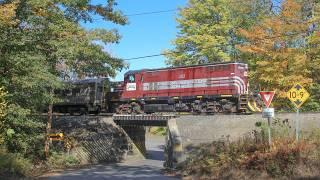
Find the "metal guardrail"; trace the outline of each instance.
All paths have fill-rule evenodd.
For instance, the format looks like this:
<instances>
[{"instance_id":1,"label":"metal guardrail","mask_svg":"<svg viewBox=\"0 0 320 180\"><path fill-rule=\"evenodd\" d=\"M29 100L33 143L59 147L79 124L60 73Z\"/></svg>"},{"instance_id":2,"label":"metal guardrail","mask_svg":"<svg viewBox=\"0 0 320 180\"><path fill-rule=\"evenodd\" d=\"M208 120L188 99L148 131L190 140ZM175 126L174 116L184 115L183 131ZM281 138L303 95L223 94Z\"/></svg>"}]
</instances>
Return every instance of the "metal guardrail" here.
<instances>
[{"instance_id":1,"label":"metal guardrail","mask_svg":"<svg viewBox=\"0 0 320 180\"><path fill-rule=\"evenodd\" d=\"M116 114L112 116L115 123L119 125L126 126L167 126L167 124L168 120L174 118L179 117L175 115L122 115Z\"/></svg>"},{"instance_id":2,"label":"metal guardrail","mask_svg":"<svg viewBox=\"0 0 320 180\"><path fill-rule=\"evenodd\" d=\"M151 120L160 121L166 121L172 118L175 118L179 116L175 115L143 115L145 114L141 115L123 115L115 114L111 117L113 117L113 120L139 120L144 121L148 120L153 121Z\"/></svg>"}]
</instances>

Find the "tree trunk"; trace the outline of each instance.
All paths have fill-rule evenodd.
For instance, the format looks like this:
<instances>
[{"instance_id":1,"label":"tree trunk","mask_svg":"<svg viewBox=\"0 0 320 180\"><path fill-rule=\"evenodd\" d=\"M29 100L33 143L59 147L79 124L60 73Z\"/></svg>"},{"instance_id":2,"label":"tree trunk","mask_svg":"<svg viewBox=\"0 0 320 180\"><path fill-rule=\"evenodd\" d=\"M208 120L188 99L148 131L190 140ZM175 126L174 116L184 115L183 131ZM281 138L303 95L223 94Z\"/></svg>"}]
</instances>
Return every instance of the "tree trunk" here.
<instances>
[{"instance_id":1,"label":"tree trunk","mask_svg":"<svg viewBox=\"0 0 320 180\"><path fill-rule=\"evenodd\" d=\"M48 117L46 129L45 144L44 151L46 160L49 156L49 151L50 139L49 135L51 130L52 120L52 114L53 108L53 104L51 104L53 103L49 104L48 109Z\"/></svg>"}]
</instances>

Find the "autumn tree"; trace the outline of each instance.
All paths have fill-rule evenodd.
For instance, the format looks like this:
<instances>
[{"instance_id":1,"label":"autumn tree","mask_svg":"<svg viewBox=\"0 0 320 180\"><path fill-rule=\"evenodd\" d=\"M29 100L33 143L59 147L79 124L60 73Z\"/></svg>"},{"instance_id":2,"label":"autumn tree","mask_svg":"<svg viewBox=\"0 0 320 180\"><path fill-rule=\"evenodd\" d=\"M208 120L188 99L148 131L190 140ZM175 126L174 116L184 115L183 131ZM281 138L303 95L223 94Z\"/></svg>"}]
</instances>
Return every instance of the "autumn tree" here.
<instances>
[{"instance_id":1,"label":"autumn tree","mask_svg":"<svg viewBox=\"0 0 320 180\"><path fill-rule=\"evenodd\" d=\"M305 107L306 110L320 111L320 45L319 47L320 41L320 1L318 0L310 0L305 2L307 7L308 12L307 10L306 16L310 24L309 33L310 34L308 38L307 39L307 49L306 47L308 59L310 62L309 68L311 73L311 77L313 80L313 82L309 89L310 91L311 96L308 102Z\"/></svg>"},{"instance_id":2,"label":"autumn tree","mask_svg":"<svg viewBox=\"0 0 320 180\"><path fill-rule=\"evenodd\" d=\"M253 25L269 13L270 6L271 6L269 1L257 0L245 0L241 1L235 0L190 0L187 7L181 9L179 16L177 19L179 32L177 38L173 41L174 49L165 51L167 59L167 63L174 66L183 65L189 65L213 62L229 61L239 58L239 54L235 48L235 44L242 42L241 38L236 34L236 30L240 27L244 27L247 28Z\"/></svg>"},{"instance_id":3,"label":"autumn tree","mask_svg":"<svg viewBox=\"0 0 320 180\"><path fill-rule=\"evenodd\" d=\"M305 49L305 41L308 31L309 24L303 15L302 4L294 0L287 0L283 2L281 10L278 14L264 20L259 24L250 28L249 30L241 29L239 30L239 34L245 38L246 42L238 47L241 52L250 54L254 56L254 58L251 62L252 66L251 67L250 80L254 83L259 85L260 90L276 90L278 97L285 98L287 89L298 82L304 85L309 85L312 81L309 68L309 61Z\"/></svg>"}]
</instances>

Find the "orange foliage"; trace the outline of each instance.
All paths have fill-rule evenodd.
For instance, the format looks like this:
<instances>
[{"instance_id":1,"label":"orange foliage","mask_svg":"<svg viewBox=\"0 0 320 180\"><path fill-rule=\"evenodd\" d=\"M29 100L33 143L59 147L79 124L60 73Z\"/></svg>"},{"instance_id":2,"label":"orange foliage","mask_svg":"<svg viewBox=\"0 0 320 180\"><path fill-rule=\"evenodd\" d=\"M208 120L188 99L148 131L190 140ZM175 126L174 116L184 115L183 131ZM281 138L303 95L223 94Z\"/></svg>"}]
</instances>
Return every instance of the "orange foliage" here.
<instances>
[{"instance_id":1,"label":"orange foliage","mask_svg":"<svg viewBox=\"0 0 320 180\"><path fill-rule=\"evenodd\" d=\"M252 69L254 77L250 77L261 87L261 90L276 90L279 97L283 98L286 96L285 92L293 85L298 82L304 85L309 85L312 81L308 67L308 60L303 47L304 46L303 42L308 28L308 24L304 19L302 12L302 5L294 0L285 0L281 12L277 15L267 18L258 25L255 26L248 30L242 29L237 32L248 41L244 44L237 47L240 51L254 55L254 64L256 65L256 69Z\"/></svg>"},{"instance_id":2,"label":"orange foliage","mask_svg":"<svg viewBox=\"0 0 320 180\"><path fill-rule=\"evenodd\" d=\"M15 20L16 13L15 11L17 7L17 4L14 2L9 4L4 4L0 5L0 26L11 26L16 24L17 22L16 18Z\"/></svg>"}]
</instances>

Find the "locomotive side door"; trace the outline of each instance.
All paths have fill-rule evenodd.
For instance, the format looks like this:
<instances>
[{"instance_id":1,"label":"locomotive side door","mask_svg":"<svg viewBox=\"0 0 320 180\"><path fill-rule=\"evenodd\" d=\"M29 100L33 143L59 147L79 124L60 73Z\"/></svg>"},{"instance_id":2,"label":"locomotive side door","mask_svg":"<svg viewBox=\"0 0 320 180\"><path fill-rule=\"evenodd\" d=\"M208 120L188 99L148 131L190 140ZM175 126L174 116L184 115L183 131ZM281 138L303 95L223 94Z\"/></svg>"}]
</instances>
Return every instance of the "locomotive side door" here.
<instances>
[{"instance_id":1,"label":"locomotive side door","mask_svg":"<svg viewBox=\"0 0 320 180\"><path fill-rule=\"evenodd\" d=\"M125 85L126 83L125 89L124 98L128 98L133 99L140 98L141 96L142 89L141 78L141 74L139 73L131 73L133 74L128 74L125 78Z\"/></svg>"}]
</instances>

